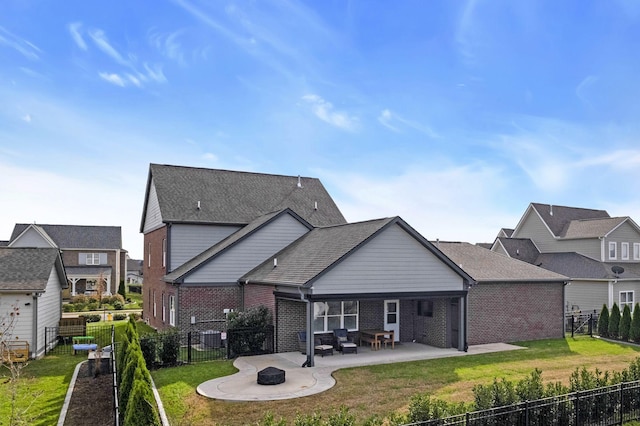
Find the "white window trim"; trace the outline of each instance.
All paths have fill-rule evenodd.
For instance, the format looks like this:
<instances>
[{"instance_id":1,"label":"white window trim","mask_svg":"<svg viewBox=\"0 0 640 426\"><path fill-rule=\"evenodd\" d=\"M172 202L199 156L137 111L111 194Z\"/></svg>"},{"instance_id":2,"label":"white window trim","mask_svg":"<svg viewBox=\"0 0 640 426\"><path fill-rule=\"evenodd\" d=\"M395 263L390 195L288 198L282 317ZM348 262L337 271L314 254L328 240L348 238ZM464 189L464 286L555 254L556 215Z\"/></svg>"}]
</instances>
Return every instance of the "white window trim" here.
<instances>
[{"instance_id":1,"label":"white window trim","mask_svg":"<svg viewBox=\"0 0 640 426\"><path fill-rule=\"evenodd\" d=\"M162 322L165 322L166 320L166 313L165 315L166 309L166 302L165 295L166 294L162 293Z\"/></svg>"},{"instance_id":2,"label":"white window trim","mask_svg":"<svg viewBox=\"0 0 640 426\"><path fill-rule=\"evenodd\" d=\"M620 306L620 310L622 311L624 307L624 305L629 305L630 310L633 311L633 310L635 303L635 295L633 290L627 290L625 291L620 291L619 293L619 297L618 301ZM627 302L622 302L622 297L621 297L623 293L627 295L631 293L631 302L625 301ZM628 297L625 298L628 300Z\"/></svg>"},{"instance_id":3,"label":"white window trim","mask_svg":"<svg viewBox=\"0 0 640 426\"><path fill-rule=\"evenodd\" d=\"M624 260L628 260L629 258L629 243L627 242L622 242L621 245L621 259Z\"/></svg>"},{"instance_id":4,"label":"white window trim","mask_svg":"<svg viewBox=\"0 0 640 426\"><path fill-rule=\"evenodd\" d=\"M151 243L148 243L148 267L151 267Z\"/></svg>"},{"instance_id":5,"label":"white window trim","mask_svg":"<svg viewBox=\"0 0 640 426\"><path fill-rule=\"evenodd\" d=\"M153 292L153 317L155 318L157 313L156 296L155 289Z\"/></svg>"},{"instance_id":6,"label":"white window trim","mask_svg":"<svg viewBox=\"0 0 640 426\"><path fill-rule=\"evenodd\" d=\"M640 260L640 243L633 243L633 259L636 260Z\"/></svg>"},{"instance_id":7,"label":"white window trim","mask_svg":"<svg viewBox=\"0 0 640 426\"><path fill-rule=\"evenodd\" d=\"M175 326L175 296L173 295L169 295L169 325L171 326Z\"/></svg>"},{"instance_id":8,"label":"white window trim","mask_svg":"<svg viewBox=\"0 0 640 426\"><path fill-rule=\"evenodd\" d=\"M615 242L609 242L608 247L608 255L610 260L616 260L617 258L617 243ZM613 250L613 257L612 254L612 248Z\"/></svg>"},{"instance_id":9,"label":"white window trim","mask_svg":"<svg viewBox=\"0 0 640 426\"><path fill-rule=\"evenodd\" d=\"M86 262L85 260L86 265L100 265L100 253L86 253Z\"/></svg>"},{"instance_id":10,"label":"white window trim","mask_svg":"<svg viewBox=\"0 0 640 426\"><path fill-rule=\"evenodd\" d=\"M329 330L328 327L328 317L335 317L339 315L323 315L324 319L324 325L323 330L314 329L314 333L325 333L334 331L333 329ZM349 314L345 316L355 316L356 324L355 328L349 328L348 331L357 331L359 328L359 301L356 301L356 314ZM341 305L340 324L340 328L347 328L344 325L345 314L344 313L344 301L340 301ZM320 317L314 316L314 320ZM325 303L323 302L314 302L317 303Z\"/></svg>"},{"instance_id":11,"label":"white window trim","mask_svg":"<svg viewBox=\"0 0 640 426\"><path fill-rule=\"evenodd\" d=\"M162 267L166 267L167 241L165 237L162 242Z\"/></svg>"}]
</instances>

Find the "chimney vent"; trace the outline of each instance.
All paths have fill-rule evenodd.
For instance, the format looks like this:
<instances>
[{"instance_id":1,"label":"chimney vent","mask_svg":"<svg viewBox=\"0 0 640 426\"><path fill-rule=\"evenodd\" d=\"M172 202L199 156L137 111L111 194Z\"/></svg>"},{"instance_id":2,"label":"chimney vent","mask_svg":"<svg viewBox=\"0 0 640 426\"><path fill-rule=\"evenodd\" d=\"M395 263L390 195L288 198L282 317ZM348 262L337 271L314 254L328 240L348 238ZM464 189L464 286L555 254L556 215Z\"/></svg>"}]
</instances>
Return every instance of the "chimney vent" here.
<instances>
[{"instance_id":1,"label":"chimney vent","mask_svg":"<svg viewBox=\"0 0 640 426\"><path fill-rule=\"evenodd\" d=\"M277 267L277 258L274 258L273 261L273 266L274 268Z\"/></svg>"},{"instance_id":2,"label":"chimney vent","mask_svg":"<svg viewBox=\"0 0 640 426\"><path fill-rule=\"evenodd\" d=\"M302 188L301 178L299 174L298 176L298 180L297 185L298 188Z\"/></svg>"},{"instance_id":3,"label":"chimney vent","mask_svg":"<svg viewBox=\"0 0 640 426\"><path fill-rule=\"evenodd\" d=\"M197 202L197 209L200 210L201 208L201 203L199 199Z\"/></svg>"}]
</instances>

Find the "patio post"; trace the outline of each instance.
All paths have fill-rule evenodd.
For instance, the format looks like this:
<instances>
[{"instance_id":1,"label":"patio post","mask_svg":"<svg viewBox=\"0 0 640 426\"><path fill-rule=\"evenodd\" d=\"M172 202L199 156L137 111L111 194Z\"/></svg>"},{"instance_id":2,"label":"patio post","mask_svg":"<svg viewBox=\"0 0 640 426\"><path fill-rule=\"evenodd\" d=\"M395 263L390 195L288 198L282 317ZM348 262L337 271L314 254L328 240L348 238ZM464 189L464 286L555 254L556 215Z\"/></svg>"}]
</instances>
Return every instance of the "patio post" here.
<instances>
[{"instance_id":1,"label":"patio post","mask_svg":"<svg viewBox=\"0 0 640 426\"><path fill-rule=\"evenodd\" d=\"M306 332L307 336L306 343L306 348L307 360L305 365L309 367L314 367L314 341L313 318L313 307L312 302L305 298L306 304Z\"/></svg>"},{"instance_id":2,"label":"patio post","mask_svg":"<svg viewBox=\"0 0 640 426\"><path fill-rule=\"evenodd\" d=\"M461 296L459 300L459 312L458 314L460 319L459 321L460 325L460 329L458 335L458 351L466 351L466 332L467 334L466 325L466 296Z\"/></svg>"}]
</instances>

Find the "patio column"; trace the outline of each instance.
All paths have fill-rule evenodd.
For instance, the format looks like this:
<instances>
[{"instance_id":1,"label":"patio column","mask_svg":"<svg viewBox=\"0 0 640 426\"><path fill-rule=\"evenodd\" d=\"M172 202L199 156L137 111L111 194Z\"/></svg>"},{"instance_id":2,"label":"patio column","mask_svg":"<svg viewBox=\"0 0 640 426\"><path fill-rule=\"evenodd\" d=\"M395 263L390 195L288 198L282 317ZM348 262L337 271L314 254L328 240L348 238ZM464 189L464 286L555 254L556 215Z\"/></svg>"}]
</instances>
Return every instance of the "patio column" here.
<instances>
[{"instance_id":1,"label":"patio column","mask_svg":"<svg viewBox=\"0 0 640 426\"><path fill-rule=\"evenodd\" d=\"M307 360L305 365L309 367L314 367L314 338L313 321L313 317L314 311L312 302L306 299L306 335L307 333L306 346Z\"/></svg>"},{"instance_id":2,"label":"patio column","mask_svg":"<svg viewBox=\"0 0 640 426\"><path fill-rule=\"evenodd\" d=\"M466 296L461 296L459 300L459 321L460 327L459 325L458 342L458 351L466 351L466 332L467 334L466 325Z\"/></svg>"},{"instance_id":3,"label":"patio column","mask_svg":"<svg viewBox=\"0 0 640 426\"><path fill-rule=\"evenodd\" d=\"M69 280L71 283L72 287L71 292L71 296L75 296L76 294L76 284L79 279L77 278L69 278Z\"/></svg>"}]
</instances>

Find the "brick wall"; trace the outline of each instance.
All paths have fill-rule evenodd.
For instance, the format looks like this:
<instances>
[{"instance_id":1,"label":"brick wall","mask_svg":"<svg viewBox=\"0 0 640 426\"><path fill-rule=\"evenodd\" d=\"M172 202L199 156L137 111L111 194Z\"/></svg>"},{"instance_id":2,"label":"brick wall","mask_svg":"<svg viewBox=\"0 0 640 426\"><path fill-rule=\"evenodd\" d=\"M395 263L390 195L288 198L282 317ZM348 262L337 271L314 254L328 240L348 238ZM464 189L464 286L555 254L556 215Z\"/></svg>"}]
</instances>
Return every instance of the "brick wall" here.
<instances>
[{"instance_id":1,"label":"brick wall","mask_svg":"<svg viewBox=\"0 0 640 426\"><path fill-rule=\"evenodd\" d=\"M306 302L283 299L276 299L277 315L275 318L276 328L276 352L290 352L299 350L298 338L296 332L306 330Z\"/></svg>"},{"instance_id":2,"label":"brick wall","mask_svg":"<svg viewBox=\"0 0 640 426\"><path fill-rule=\"evenodd\" d=\"M563 285L559 283L487 284L476 284L469 290L468 299L468 345L499 342L512 342L550 338L560 338L564 336L563 325Z\"/></svg>"},{"instance_id":3,"label":"brick wall","mask_svg":"<svg viewBox=\"0 0 640 426\"><path fill-rule=\"evenodd\" d=\"M382 300L364 300L359 302L359 328L363 330L370 329L382 329L384 325L384 306Z\"/></svg>"},{"instance_id":4,"label":"brick wall","mask_svg":"<svg viewBox=\"0 0 640 426\"><path fill-rule=\"evenodd\" d=\"M167 237L167 228L165 226L156 230L150 232L144 235L144 247L143 270L144 281L143 290L143 318L149 321L149 325L158 329L163 329L168 327L168 311L166 315L166 321L162 323L162 296L163 292L167 295L176 291L173 288L162 281L162 277L166 274L165 269L162 265L162 241ZM156 316L153 315L153 297L155 291L156 311ZM151 262L149 266L149 254L151 257ZM151 247L151 251L149 253L149 247Z\"/></svg>"},{"instance_id":5,"label":"brick wall","mask_svg":"<svg viewBox=\"0 0 640 426\"><path fill-rule=\"evenodd\" d=\"M180 286L178 298L178 319L180 329L186 331L219 330L223 331L226 330L226 316L223 309L228 309L241 310L241 289L237 286L222 287L204 286L191 287L187 286ZM195 317L195 324L191 324L191 316Z\"/></svg>"},{"instance_id":6,"label":"brick wall","mask_svg":"<svg viewBox=\"0 0 640 426\"><path fill-rule=\"evenodd\" d=\"M266 306L270 311L275 318L275 298L274 294L275 286L265 285L248 284L244 286L244 304L245 310L255 307L262 306Z\"/></svg>"},{"instance_id":7,"label":"brick wall","mask_svg":"<svg viewBox=\"0 0 640 426\"><path fill-rule=\"evenodd\" d=\"M416 337L417 341L428 345L442 348L450 346L447 341L448 308L450 303L450 299L433 299L433 317L420 316L416 316L417 320L421 322L422 335Z\"/></svg>"}]
</instances>

